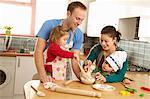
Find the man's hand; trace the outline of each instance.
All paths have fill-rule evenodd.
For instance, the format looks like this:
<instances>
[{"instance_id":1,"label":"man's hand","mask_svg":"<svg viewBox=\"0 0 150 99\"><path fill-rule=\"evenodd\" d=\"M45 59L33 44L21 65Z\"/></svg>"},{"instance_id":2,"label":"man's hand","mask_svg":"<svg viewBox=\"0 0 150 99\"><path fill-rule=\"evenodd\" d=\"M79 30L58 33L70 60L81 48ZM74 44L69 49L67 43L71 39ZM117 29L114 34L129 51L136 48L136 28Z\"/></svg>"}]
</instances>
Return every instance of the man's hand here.
<instances>
[{"instance_id":1,"label":"man's hand","mask_svg":"<svg viewBox=\"0 0 150 99\"><path fill-rule=\"evenodd\" d=\"M50 75L46 75L46 73L44 76L44 74L40 76L40 78L41 82L45 83L48 82L52 82L53 81L51 76Z\"/></svg>"}]
</instances>

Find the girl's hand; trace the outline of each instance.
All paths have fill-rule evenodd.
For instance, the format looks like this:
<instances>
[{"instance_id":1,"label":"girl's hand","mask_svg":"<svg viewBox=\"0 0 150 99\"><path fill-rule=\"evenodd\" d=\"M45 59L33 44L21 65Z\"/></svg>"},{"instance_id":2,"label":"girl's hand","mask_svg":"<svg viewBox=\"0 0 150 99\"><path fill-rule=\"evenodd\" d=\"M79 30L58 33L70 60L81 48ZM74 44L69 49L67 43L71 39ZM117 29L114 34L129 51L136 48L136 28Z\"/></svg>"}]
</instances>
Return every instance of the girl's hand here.
<instances>
[{"instance_id":1,"label":"girl's hand","mask_svg":"<svg viewBox=\"0 0 150 99\"><path fill-rule=\"evenodd\" d=\"M87 59L84 63L84 67L83 67L85 72L87 72L92 64L92 61L88 60Z\"/></svg>"},{"instance_id":2,"label":"girl's hand","mask_svg":"<svg viewBox=\"0 0 150 99\"><path fill-rule=\"evenodd\" d=\"M96 80L104 82L106 82L106 78L98 72L97 72L95 76Z\"/></svg>"}]
</instances>

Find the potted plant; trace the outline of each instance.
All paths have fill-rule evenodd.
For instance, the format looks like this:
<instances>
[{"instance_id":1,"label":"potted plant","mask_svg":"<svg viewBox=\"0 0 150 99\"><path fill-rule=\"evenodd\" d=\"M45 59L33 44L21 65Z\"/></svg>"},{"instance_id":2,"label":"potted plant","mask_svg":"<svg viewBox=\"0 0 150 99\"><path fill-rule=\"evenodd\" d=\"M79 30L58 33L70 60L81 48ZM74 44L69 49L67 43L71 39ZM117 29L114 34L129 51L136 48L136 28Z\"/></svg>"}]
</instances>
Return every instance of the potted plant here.
<instances>
[{"instance_id":1,"label":"potted plant","mask_svg":"<svg viewBox=\"0 0 150 99\"><path fill-rule=\"evenodd\" d=\"M6 36L7 35L11 35L11 29L14 27L10 26L4 26Z\"/></svg>"}]
</instances>

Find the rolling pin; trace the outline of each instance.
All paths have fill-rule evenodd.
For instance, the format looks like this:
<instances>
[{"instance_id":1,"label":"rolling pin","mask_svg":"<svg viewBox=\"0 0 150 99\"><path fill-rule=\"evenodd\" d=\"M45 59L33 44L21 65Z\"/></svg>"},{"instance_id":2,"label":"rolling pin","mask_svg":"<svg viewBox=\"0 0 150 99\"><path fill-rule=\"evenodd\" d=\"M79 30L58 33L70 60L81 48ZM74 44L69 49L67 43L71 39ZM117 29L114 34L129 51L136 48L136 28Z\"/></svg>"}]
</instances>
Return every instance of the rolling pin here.
<instances>
[{"instance_id":1,"label":"rolling pin","mask_svg":"<svg viewBox=\"0 0 150 99\"><path fill-rule=\"evenodd\" d=\"M73 94L77 95L81 95L95 97L101 97L101 93L97 93L97 92L90 91L78 89L66 88L58 86L54 86L50 89L53 91L63 93Z\"/></svg>"},{"instance_id":2,"label":"rolling pin","mask_svg":"<svg viewBox=\"0 0 150 99\"><path fill-rule=\"evenodd\" d=\"M73 82L78 81L80 80L69 80L65 82L64 85L65 86L66 86Z\"/></svg>"}]
</instances>

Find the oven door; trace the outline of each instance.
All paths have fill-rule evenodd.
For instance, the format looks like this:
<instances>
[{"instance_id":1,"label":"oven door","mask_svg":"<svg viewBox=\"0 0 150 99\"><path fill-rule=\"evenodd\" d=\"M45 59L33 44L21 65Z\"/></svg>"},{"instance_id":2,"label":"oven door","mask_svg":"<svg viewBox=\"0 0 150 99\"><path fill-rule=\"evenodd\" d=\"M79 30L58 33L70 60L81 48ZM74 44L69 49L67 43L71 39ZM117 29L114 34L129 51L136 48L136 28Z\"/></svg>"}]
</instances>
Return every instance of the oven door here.
<instances>
[{"instance_id":1,"label":"oven door","mask_svg":"<svg viewBox=\"0 0 150 99\"><path fill-rule=\"evenodd\" d=\"M3 87L7 86L8 83L9 85L10 79L10 74L7 70L5 66L1 66L0 64L0 91Z\"/></svg>"}]
</instances>

